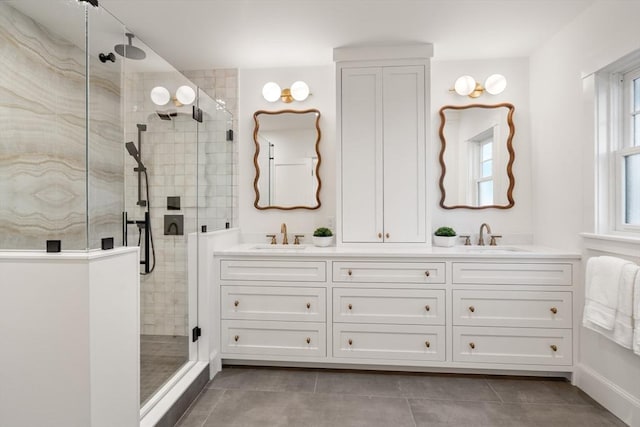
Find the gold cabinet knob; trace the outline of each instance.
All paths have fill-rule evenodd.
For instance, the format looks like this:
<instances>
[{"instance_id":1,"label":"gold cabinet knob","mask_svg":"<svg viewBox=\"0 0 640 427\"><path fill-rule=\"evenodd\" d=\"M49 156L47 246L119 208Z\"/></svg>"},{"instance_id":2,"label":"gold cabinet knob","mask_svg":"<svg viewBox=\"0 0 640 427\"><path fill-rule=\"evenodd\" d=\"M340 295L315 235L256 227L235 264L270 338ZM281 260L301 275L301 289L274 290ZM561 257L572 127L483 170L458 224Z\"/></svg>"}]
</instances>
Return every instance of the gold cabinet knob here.
<instances>
[{"instance_id":1,"label":"gold cabinet knob","mask_svg":"<svg viewBox=\"0 0 640 427\"><path fill-rule=\"evenodd\" d=\"M475 349L475 343L471 342L470 341L469 346L471 349Z\"/></svg>"},{"instance_id":2,"label":"gold cabinet knob","mask_svg":"<svg viewBox=\"0 0 640 427\"><path fill-rule=\"evenodd\" d=\"M558 349L556 345L550 345L551 350L555 352L557 352Z\"/></svg>"},{"instance_id":3,"label":"gold cabinet knob","mask_svg":"<svg viewBox=\"0 0 640 427\"><path fill-rule=\"evenodd\" d=\"M347 273L349 275L347 276L352 276L352 274L353 274L351 269L349 269Z\"/></svg>"},{"instance_id":4,"label":"gold cabinet knob","mask_svg":"<svg viewBox=\"0 0 640 427\"><path fill-rule=\"evenodd\" d=\"M378 238L382 238L382 233L378 233Z\"/></svg>"},{"instance_id":5,"label":"gold cabinet knob","mask_svg":"<svg viewBox=\"0 0 640 427\"><path fill-rule=\"evenodd\" d=\"M236 343L239 339L239 335L235 335L234 340Z\"/></svg>"},{"instance_id":6,"label":"gold cabinet knob","mask_svg":"<svg viewBox=\"0 0 640 427\"><path fill-rule=\"evenodd\" d=\"M386 233L385 236L387 239L390 238L390 234L388 233Z\"/></svg>"},{"instance_id":7,"label":"gold cabinet knob","mask_svg":"<svg viewBox=\"0 0 640 427\"><path fill-rule=\"evenodd\" d=\"M469 306L468 309L471 313L475 312L475 307L473 306Z\"/></svg>"},{"instance_id":8,"label":"gold cabinet knob","mask_svg":"<svg viewBox=\"0 0 640 427\"><path fill-rule=\"evenodd\" d=\"M310 344L311 340L311 338L309 337L306 338L306 343L309 344Z\"/></svg>"},{"instance_id":9,"label":"gold cabinet knob","mask_svg":"<svg viewBox=\"0 0 640 427\"><path fill-rule=\"evenodd\" d=\"M237 300L234 301L234 306L237 307L239 306L239 301Z\"/></svg>"},{"instance_id":10,"label":"gold cabinet knob","mask_svg":"<svg viewBox=\"0 0 640 427\"><path fill-rule=\"evenodd\" d=\"M309 309L310 309L311 305L311 303L309 302L306 303L306 308Z\"/></svg>"},{"instance_id":11,"label":"gold cabinet knob","mask_svg":"<svg viewBox=\"0 0 640 427\"><path fill-rule=\"evenodd\" d=\"M430 277L430 273L427 269L427 271L425 271L425 275L426 277Z\"/></svg>"},{"instance_id":12,"label":"gold cabinet knob","mask_svg":"<svg viewBox=\"0 0 640 427\"><path fill-rule=\"evenodd\" d=\"M353 343L352 339L348 339L348 344L350 347Z\"/></svg>"},{"instance_id":13,"label":"gold cabinet knob","mask_svg":"<svg viewBox=\"0 0 640 427\"><path fill-rule=\"evenodd\" d=\"M430 310L430 306L429 305L425 305L425 309L428 313Z\"/></svg>"},{"instance_id":14,"label":"gold cabinet knob","mask_svg":"<svg viewBox=\"0 0 640 427\"><path fill-rule=\"evenodd\" d=\"M550 310L553 314L557 314L558 310L556 307L551 307Z\"/></svg>"},{"instance_id":15,"label":"gold cabinet knob","mask_svg":"<svg viewBox=\"0 0 640 427\"><path fill-rule=\"evenodd\" d=\"M348 309L351 310L352 310L353 307L352 304L348 304Z\"/></svg>"},{"instance_id":16,"label":"gold cabinet knob","mask_svg":"<svg viewBox=\"0 0 640 427\"><path fill-rule=\"evenodd\" d=\"M428 348L430 348L430 343L429 341L425 341L425 346Z\"/></svg>"}]
</instances>

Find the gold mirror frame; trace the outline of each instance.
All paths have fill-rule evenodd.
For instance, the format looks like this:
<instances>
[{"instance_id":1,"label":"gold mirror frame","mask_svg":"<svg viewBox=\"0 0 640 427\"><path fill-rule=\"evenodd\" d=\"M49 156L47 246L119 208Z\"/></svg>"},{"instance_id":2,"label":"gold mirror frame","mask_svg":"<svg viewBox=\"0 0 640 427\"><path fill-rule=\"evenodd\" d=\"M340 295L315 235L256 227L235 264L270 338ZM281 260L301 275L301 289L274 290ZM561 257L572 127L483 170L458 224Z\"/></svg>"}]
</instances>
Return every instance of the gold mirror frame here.
<instances>
[{"instance_id":1,"label":"gold mirror frame","mask_svg":"<svg viewBox=\"0 0 640 427\"><path fill-rule=\"evenodd\" d=\"M319 172L321 163L321 155L319 149L319 145L321 137L321 132L319 123L320 117L320 111L316 109L298 110L287 109L287 110L270 111L262 110L256 111L253 116L254 120L254 131L253 136L255 147L254 161L255 173L254 186L255 196L254 207L260 210L276 209L283 210L305 209L310 210L315 210L321 207L320 194L322 183ZM260 194L258 184L260 176L260 169L258 161L260 150L260 145L258 141L259 123L258 116L262 114L271 115L285 114L286 113L300 114L315 113L316 115L315 126L317 134L314 148L317 156L317 162L315 172L318 183L317 189L315 194L316 202L316 206L259 206Z\"/></svg>"},{"instance_id":2,"label":"gold mirror frame","mask_svg":"<svg viewBox=\"0 0 640 427\"><path fill-rule=\"evenodd\" d=\"M513 191L515 184L515 179L512 168L515 158L515 153L513 147L513 138L515 131L515 127L513 121L513 116L515 108L513 104L507 103L494 104L496 105L478 104L473 104L461 106L448 105L441 108L439 112L441 123L439 130L439 135L441 142L441 148L439 156L439 161L441 168L441 175L439 181L439 186L441 193L440 206L445 209L455 209L462 208L478 210L491 208L502 209L508 209L514 206ZM507 121L509 128L509 132L506 143L507 148L509 155L506 172L509 180L509 185L507 191L508 204L504 205L489 205L481 206L459 205L449 206L445 205L446 191L444 185L444 180L446 172L446 166L444 157L446 146L446 139L444 133L444 129L446 121L445 110L463 110L471 108L482 108L487 109L508 108Z\"/></svg>"}]
</instances>

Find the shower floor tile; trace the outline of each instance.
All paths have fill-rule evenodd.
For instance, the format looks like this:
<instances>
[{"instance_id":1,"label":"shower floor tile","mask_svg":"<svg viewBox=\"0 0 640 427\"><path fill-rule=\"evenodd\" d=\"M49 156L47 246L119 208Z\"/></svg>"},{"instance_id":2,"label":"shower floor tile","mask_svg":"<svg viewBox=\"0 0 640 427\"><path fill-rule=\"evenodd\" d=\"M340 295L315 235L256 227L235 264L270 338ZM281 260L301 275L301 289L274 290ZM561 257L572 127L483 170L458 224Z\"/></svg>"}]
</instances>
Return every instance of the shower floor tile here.
<instances>
[{"instance_id":1,"label":"shower floor tile","mask_svg":"<svg viewBox=\"0 0 640 427\"><path fill-rule=\"evenodd\" d=\"M172 377L174 373L188 361L188 336L150 335L140 335L140 403L142 404L158 390L166 381Z\"/></svg>"}]
</instances>

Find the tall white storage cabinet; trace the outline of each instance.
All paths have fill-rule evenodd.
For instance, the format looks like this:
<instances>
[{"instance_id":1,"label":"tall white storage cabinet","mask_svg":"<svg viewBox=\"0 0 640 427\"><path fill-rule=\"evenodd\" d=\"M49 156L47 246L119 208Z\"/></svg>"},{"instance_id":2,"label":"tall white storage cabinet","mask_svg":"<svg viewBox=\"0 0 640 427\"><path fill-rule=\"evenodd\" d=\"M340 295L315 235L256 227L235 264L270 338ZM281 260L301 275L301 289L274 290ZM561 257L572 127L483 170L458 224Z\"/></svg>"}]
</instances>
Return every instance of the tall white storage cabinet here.
<instances>
[{"instance_id":1,"label":"tall white storage cabinet","mask_svg":"<svg viewBox=\"0 0 640 427\"><path fill-rule=\"evenodd\" d=\"M430 43L417 45L334 49L334 59L337 64L338 139L339 143L338 227L340 243L422 243L426 241L426 149L429 66L432 49Z\"/></svg>"}]
</instances>

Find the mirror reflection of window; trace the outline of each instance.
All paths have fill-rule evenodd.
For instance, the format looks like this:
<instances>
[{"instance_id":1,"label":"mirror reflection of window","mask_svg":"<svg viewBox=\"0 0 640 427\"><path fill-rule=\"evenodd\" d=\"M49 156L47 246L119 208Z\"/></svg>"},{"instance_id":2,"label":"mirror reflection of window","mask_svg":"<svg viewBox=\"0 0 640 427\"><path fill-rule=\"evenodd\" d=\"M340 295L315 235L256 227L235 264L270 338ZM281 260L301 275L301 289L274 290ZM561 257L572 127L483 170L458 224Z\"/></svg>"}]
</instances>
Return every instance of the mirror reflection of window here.
<instances>
[{"instance_id":1,"label":"mirror reflection of window","mask_svg":"<svg viewBox=\"0 0 640 427\"><path fill-rule=\"evenodd\" d=\"M469 157L472 159L473 183L471 187L474 192L473 196L474 204L478 206L492 205L494 202L494 177L493 164L494 128L490 128L480 134L472 139L473 155Z\"/></svg>"}]
</instances>

